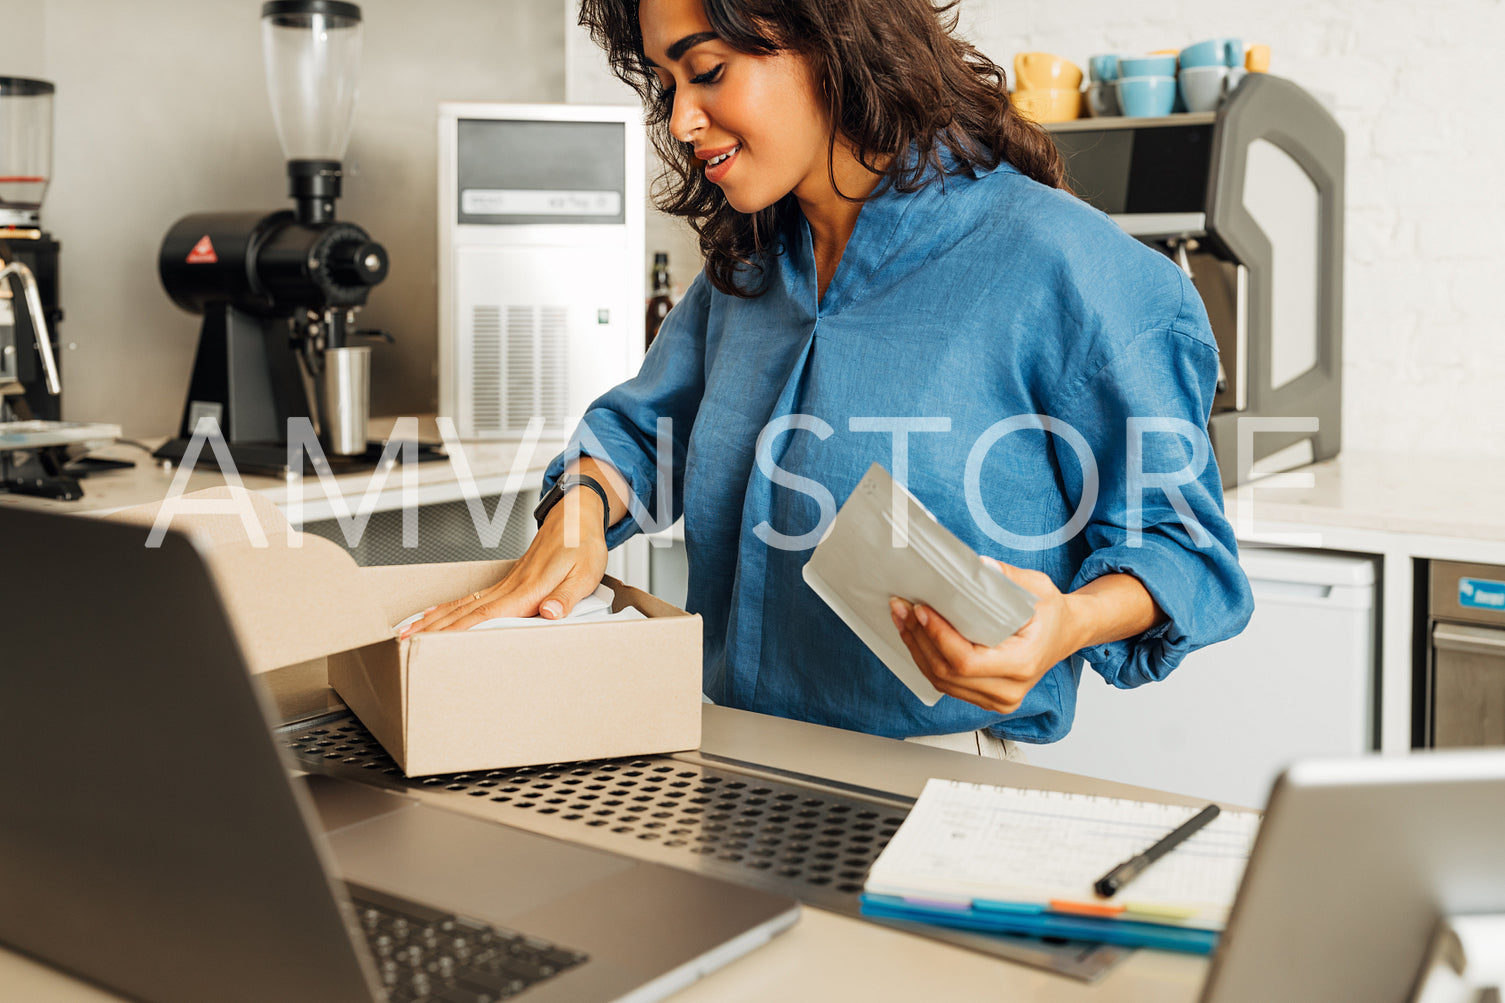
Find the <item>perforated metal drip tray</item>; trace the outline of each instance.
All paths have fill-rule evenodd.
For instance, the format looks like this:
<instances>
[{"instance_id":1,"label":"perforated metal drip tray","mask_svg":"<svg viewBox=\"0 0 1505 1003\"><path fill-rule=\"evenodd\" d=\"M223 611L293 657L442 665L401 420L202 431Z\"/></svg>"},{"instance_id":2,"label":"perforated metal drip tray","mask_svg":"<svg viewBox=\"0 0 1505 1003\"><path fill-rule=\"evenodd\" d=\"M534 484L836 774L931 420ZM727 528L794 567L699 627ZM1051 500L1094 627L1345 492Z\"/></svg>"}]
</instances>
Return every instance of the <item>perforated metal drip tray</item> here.
<instances>
[{"instance_id":1,"label":"perforated metal drip tray","mask_svg":"<svg viewBox=\"0 0 1505 1003\"><path fill-rule=\"evenodd\" d=\"M307 771L391 787L515 827L783 894L834 912L860 917L859 897L868 869L906 816L913 800L884 792L852 788L699 753L590 761L415 778L408 778L352 714L341 712L282 728L278 736L299 766ZM1094 979L1131 952L1108 946L966 933L918 924L873 921L1087 980Z\"/></svg>"}]
</instances>

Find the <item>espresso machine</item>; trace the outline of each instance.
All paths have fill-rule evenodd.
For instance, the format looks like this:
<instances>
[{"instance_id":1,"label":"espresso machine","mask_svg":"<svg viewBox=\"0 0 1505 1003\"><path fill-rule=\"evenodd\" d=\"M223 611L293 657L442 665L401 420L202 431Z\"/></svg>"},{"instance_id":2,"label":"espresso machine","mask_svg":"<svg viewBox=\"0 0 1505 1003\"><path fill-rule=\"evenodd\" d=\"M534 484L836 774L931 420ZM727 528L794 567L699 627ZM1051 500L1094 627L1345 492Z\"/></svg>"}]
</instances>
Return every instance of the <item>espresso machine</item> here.
<instances>
[{"instance_id":1,"label":"espresso machine","mask_svg":"<svg viewBox=\"0 0 1505 1003\"><path fill-rule=\"evenodd\" d=\"M361 12L357 4L328 0L277 0L262 5L263 45L268 89L295 210L199 213L182 218L166 233L159 254L159 275L170 298L183 309L204 316L179 435L154 454L173 461L182 459L196 430L215 428L239 471L278 474L302 471L313 463L302 449L288 450L289 421L308 420L317 434L326 460L335 472L365 468L380 459L380 446L367 440L371 339L392 340L383 332L355 330L356 314L388 272L388 254L361 226L335 219L335 203L341 194L342 162L353 122L361 45ZM212 463L212 450L203 450L199 460Z\"/></svg>"},{"instance_id":2,"label":"espresso machine","mask_svg":"<svg viewBox=\"0 0 1505 1003\"><path fill-rule=\"evenodd\" d=\"M61 421L61 375L58 327L63 315L58 305L58 243L40 227L40 209L51 177L53 83L40 80L0 76L0 491L73 501L82 496L78 470L67 466L69 447L110 442L121 434L116 425Z\"/></svg>"},{"instance_id":3,"label":"espresso machine","mask_svg":"<svg viewBox=\"0 0 1505 1003\"><path fill-rule=\"evenodd\" d=\"M1340 449L1345 142L1335 118L1299 85L1275 75L1249 73L1215 112L1148 118L1115 117L1076 120L1046 126L1065 160L1069 185L1078 196L1111 216L1125 231L1170 257L1188 274L1204 302L1219 349L1221 370L1208 430L1225 488L1248 480L1255 462L1275 470L1334 457Z\"/></svg>"}]
</instances>

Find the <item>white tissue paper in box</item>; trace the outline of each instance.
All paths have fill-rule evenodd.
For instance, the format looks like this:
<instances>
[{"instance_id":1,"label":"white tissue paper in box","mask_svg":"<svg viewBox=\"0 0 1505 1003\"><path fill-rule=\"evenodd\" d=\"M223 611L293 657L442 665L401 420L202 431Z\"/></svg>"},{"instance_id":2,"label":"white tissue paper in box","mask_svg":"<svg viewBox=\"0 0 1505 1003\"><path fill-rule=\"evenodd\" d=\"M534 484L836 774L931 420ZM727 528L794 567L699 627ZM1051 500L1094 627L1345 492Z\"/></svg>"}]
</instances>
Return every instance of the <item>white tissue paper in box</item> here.
<instances>
[{"instance_id":1,"label":"white tissue paper in box","mask_svg":"<svg viewBox=\"0 0 1505 1003\"><path fill-rule=\"evenodd\" d=\"M610 587L602 584L590 595L582 599L566 617L555 619L539 617L500 617L487 620L469 627L470 631L517 627L537 627L561 624L577 625L581 623L647 619L643 614L633 607L627 607L617 613L612 613L610 608L616 596ZM393 628L394 634L399 634L425 614L423 610L406 618Z\"/></svg>"}]
</instances>

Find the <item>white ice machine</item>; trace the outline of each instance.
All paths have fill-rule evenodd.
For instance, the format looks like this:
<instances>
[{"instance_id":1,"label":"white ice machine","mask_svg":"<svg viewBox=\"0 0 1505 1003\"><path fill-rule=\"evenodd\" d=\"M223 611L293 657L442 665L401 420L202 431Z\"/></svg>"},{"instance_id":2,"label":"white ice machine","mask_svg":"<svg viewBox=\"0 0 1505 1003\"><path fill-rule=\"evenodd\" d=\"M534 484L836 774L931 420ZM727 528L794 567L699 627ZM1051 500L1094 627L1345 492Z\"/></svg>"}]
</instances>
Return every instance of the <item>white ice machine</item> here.
<instances>
[{"instance_id":1,"label":"white ice machine","mask_svg":"<svg viewBox=\"0 0 1505 1003\"><path fill-rule=\"evenodd\" d=\"M543 105L446 103L439 107L439 415L453 418L463 440L521 440L536 417L544 421L544 438L565 438L594 397L635 374L642 360L645 185L644 133L640 109L630 106Z\"/></svg>"}]
</instances>

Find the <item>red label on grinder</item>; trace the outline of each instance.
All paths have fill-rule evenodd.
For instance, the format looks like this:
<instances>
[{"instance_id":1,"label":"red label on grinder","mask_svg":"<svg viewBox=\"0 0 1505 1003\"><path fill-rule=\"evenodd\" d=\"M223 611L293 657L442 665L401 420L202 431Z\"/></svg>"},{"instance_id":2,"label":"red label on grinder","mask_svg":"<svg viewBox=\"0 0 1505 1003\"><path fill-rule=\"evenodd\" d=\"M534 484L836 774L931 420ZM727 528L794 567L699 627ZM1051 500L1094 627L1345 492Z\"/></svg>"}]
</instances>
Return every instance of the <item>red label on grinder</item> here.
<instances>
[{"instance_id":1,"label":"red label on grinder","mask_svg":"<svg viewBox=\"0 0 1505 1003\"><path fill-rule=\"evenodd\" d=\"M207 233L194 246L185 259L187 264L218 263L218 256Z\"/></svg>"}]
</instances>

